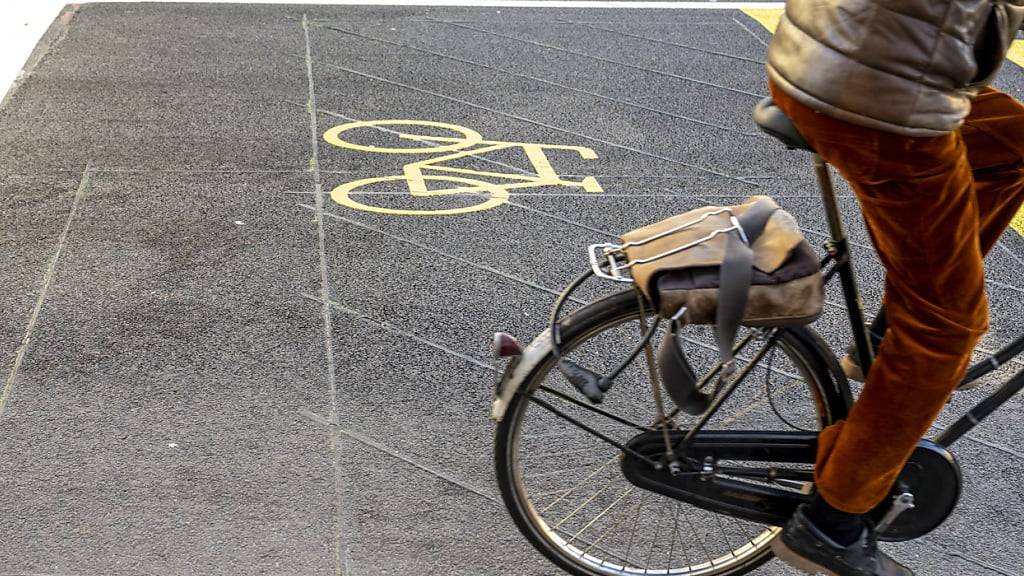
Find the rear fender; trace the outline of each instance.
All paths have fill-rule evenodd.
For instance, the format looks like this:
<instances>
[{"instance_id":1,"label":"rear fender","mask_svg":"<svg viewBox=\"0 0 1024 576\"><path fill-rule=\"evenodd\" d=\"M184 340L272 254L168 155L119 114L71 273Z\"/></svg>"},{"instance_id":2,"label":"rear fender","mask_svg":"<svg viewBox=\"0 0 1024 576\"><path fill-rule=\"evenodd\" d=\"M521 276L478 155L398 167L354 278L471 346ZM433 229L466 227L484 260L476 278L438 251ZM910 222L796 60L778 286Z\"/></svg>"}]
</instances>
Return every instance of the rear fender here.
<instances>
[{"instance_id":1,"label":"rear fender","mask_svg":"<svg viewBox=\"0 0 1024 576\"><path fill-rule=\"evenodd\" d=\"M497 386L491 408L491 419L498 423L502 420L513 397L529 374L551 353L552 343L550 329L541 333L524 349L523 353L509 364Z\"/></svg>"}]
</instances>

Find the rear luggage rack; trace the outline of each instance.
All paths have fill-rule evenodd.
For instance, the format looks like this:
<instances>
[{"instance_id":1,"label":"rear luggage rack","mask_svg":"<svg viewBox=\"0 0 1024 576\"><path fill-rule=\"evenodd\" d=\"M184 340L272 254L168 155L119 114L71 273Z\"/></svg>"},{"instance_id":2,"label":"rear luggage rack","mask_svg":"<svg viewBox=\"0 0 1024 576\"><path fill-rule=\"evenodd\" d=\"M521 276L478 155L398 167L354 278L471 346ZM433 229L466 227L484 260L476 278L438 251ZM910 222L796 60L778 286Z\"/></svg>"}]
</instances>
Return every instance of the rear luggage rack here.
<instances>
[{"instance_id":1,"label":"rear luggage rack","mask_svg":"<svg viewBox=\"0 0 1024 576\"><path fill-rule=\"evenodd\" d=\"M721 234L737 231L745 244L750 244L741 226L729 206L702 214L700 218L680 225L650 237L641 240L628 242L624 244L604 243L589 245L588 250L592 270L597 277L624 283L634 283L633 279L623 273L635 265L648 263L669 256L696 246ZM626 253L628 248L647 244L696 225L710 217L724 213L729 213L731 226L715 230L703 237L686 244L647 258L629 259Z\"/></svg>"}]
</instances>

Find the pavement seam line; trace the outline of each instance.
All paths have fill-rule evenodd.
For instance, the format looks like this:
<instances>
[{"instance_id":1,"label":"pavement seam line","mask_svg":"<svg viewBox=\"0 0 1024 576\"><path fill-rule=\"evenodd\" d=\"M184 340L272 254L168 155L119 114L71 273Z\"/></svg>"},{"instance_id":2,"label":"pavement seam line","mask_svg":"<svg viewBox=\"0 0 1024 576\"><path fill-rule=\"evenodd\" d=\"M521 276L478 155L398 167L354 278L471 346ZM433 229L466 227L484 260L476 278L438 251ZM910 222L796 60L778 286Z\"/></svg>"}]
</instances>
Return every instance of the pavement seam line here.
<instances>
[{"instance_id":1,"label":"pavement seam line","mask_svg":"<svg viewBox=\"0 0 1024 576\"><path fill-rule=\"evenodd\" d=\"M654 198L679 200L688 198L677 194L638 193L634 194L600 193L576 193L538 192L534 193L510 191L508 196L529 198L533 197L546 198L584 198L597 200L606 199L614 200L627 199L649 199ZM409 197L409 192L363 191L358 191L360 196L376 196L385 197L390 196ZM283 191L282 194L299 194L310 195L314 192L306 191ZM463 192L457 194L474 195L480 195L486 193L470 192ZM802 198L798 197L772 196L775 198ZM746 198L749 196L734 196L740 198ZM691 198L699 198L704 196L694 196Z\"/></svg>"},{"instance_id":2,"label":"pavement seam line","mask_svg":"<svg viewBox=\"0 0 1024 576\"><path fill-rule=\"evenodd\" d=\"M0 419L3 416L7 402L13 389L18 373L31 342L32 336L42 308L54 279L57 265L68 238L71 226L80 204L90 186L92 169L90 160L86 166L83 172L64 226L60 235L53 255L44 274L41 288L35 304L30 315L24 336L16 354L14 363L0 395Z\"/></svg>"},{"instance_id":3,"label":"pavement seam line","mask_svg":"<svg viewBox=\"0 0 1024 576\"><path fill-rule=\"evenodd\" d=\"M1019 265L1024 269L1024 260L1013 252L1010 248L1006 246L1004 242L1000 239L997 244L1003 251L1006 254Z\"/></svg>"},{"instance_id":4,"label":"pavement seam line","mask_svg":"<svg viewBox=\"0 0 1024 576\"><path fill-rule=\"evenodd\" d=\"M349 315L386 330L412 339L423 344L461 359L486 370L493 372L498 371L495 367L475 358L422 337L412 332L400 328L389 322L376 319L363 312L345 306L335 301L329 300L325 304ZM308 294L302 294L302 297L322 304L326 302Z\"/></svg>"},{"instance_id":5,"label":"pavement seam line","mask_svg":"<svg viewBox=\"0 0 1024 576\"><path fill-rule=\"evenodd\" d=\"M964 435L964 438L986 447L999 451L1024 461L1024 453L1008 448L980 438L975 435L969 433ZM939 432L943 432L949 427L945 427Z\"/></svg>"},{"instance_id":6,"label":"pavement seam line","mask_svg":"<svg viewBox=\"0 0 1024 576\"><path fill-rule=\"evenodd\" d=\"M386 321L377 320L365 313L345 306L337 302L329 301L331 306L343 312L373 325L402 336L408 337L422 344L468 362L474 365L491 372L502 372L497 367L484 362L408 331ZM752 403L728 415L729 418L740 418L740 412L752 410L767 403L767 395L752 398ZM792 379L797 379L795 375L773 367L769 367L770 372L788 377ZM303 298L319 303L322 301L310 294L302 294ZM694 340L686 339L697 345L703 345Z\"/></svg>"},{"instance_id":7,"label":"pavement seam line","mask_svg":"<svg viewBox=\"0 0 1024 576\"><path fill-rule=\"evenodd\" d=\"M295 168L271 169L251 169L247 168L225 169L207 169L185 168L178 169L170 168L127 168L111 167L107 168L100 167L92 169L94 173L139 174L161 174L165 173L178 174L283 174L308 173L309 167Z\"/></svg>"},{"instance_id":8,"label":"pavement seam line","mask_svg":"<svg viewBox=\"0 0 1024 576\"><path fill-rule=\"evenodd\" d=\"M313 175L315 194L315 218L317 226L320 285L320 292L323 302L321 306L328 384L330 394L331 418L335 421L339 419L337 390L336 369L334 355L332 314L330 307L327 303L330 299L326 257L325 232L323 224L324 204L324 197L319 170L317 111L308 18L304 12L301 23L305 46L305 64L308 88L307 110L309 115L311 152L309 170ZM334 535L336 574L343 576L347 573L347 553L342 553L343 542L341 490L340 447L336 436L332 434L330 444L334 483L335 533Z\"/></svg>"},{"instance_id":9,"label":"pavement seam line","mask_svg":"<svg viewBox=\"0 0 1024 576\"><path fill-rule=\"evenodd\" d=\"M538 209L507 199L506 203L510 205L515 206L523 210L536 213L549 218L568 224L613 238L619 239L620 235L593 227Z\"/></svg>"},{"instance_id":10,"label":"pavement seam line","mask_svg":"<svg viewBox=\"0 0 1024 576\"><path fill-rule=\"evenodd\" d=\"M711 55L743 61L763 66L767 63L765 61L717 51L655 38L643 36L598 26L588 23L573 22L560 19L558 23L577 25L586 28L624 36L654 43L672 46Z\"/></svg>"},{"instance_id":11,"label":"pavement seam line","mask_svg":"<svg viewBox=\"0 0 1024 576\"><path fill-rule=\"evenodd\" d=\"M322 65L373 80L444 99L464 105L549 129L589 140L644 156L653 158L732 180L755 187L761 187L757 183L710 168L700 166L626 145L613 142L594 136L584 134L511 113L495 109L424 88L417 87L393 80L330 63L326 63Z\"/></svg>"},{"instance_id":12,"label":"pavement seam line","mask_svg":"<svg viewBox=\"0 0 1024 576\"><path fill-rule=\"evenodd\" d=\"M502 271L429 246L420 242L400 236L362 222L329 212L325 212L324 216L345 222L403 243L409 244L441 256L447 259L474 267L520 283L555 296L559 296L560 292L523 278ZM299 204L302 208L313 209L309 204Z\"/></svg>"},{"instance_id":13,"label":"pavement seam line","mask_svg":"<svg viewBox=\"0 0 1024 576\"><path fill-rule=\"evenodd\" d=\"M436 22L508 39L524 43L571 54L581 57L630 68L708 87L722 90L759 99L763 99L766 95L754 93L709 82L686 76L676 74L667 71L650 68L597 56L550 44L492 31L463 24L456 24L449 21L435 20Z\"/></svg>"},{"instance_id":14,"label":"pavement seam line","mask_svg":"<svg viewBox=\"0 0 1024 576\"><path fill-rule=\"evenodd\" d=\"M919 540L936 549L945 555L961 559L993 572L1006 576L1020 576L1019 574L1011 572L1004 568L989 563L967 554L959 550L949 548L948 546L939 545L931 537L921 537Z\"/></svg>"},{"instance_id":15,"label":"pavement seam line","mask_svg":"<svg viewBox=\"0 0 1024 576\"><path fill-rule=\"evenodd\" d=\"M298 413L317 424L330 427L337 432L365 445L385 453L418 469L482 497L490 502L501 505L501 502L497 498L482 489L426 464L421 463L406 455L357 432L345 428L322 417L307 409L300 409Z\"/></svg>"},{"instance_id":16,"label":"pavement seam line","mask_svg":"<svg viewBox=\"0 0 1024 576\"><path fill-rule=\"evenodd\" d=\"M745 24L739 20L734 17L732 20L754 38L758 42L762 45L767 48L769 44L761 38L752 30Z\"/></svg>"},{"instance_id":17,"label":"pavement seam line","mask_svg":"<svg viewBox=\"0 0 1024 576\"><path fill-rule=\"evenodd\" d=\"M769 137L757 132L748 132L741 129L705 121L689 116L646 106L633 102L556 82L538 77L516 72L489 64L481 63L407 44L369 36L343 29L330 26L324 26L328 30L361 38L372 41L408 49L457 62L490 70L503 74L553 86L566 90L591 96L599 99L613 102L620 105L631 107L708 127L736 133L740 135L760 139L765 139Z\"/></svg>"}]
</instances>

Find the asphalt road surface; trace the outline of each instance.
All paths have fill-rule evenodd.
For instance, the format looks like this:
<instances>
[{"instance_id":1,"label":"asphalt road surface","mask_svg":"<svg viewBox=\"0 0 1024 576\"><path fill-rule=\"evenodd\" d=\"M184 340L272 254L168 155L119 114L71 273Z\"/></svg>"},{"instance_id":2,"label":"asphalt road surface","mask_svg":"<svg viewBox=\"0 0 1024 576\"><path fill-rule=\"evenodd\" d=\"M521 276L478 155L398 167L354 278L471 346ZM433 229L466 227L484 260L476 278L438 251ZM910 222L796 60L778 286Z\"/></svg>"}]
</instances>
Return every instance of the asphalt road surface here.
<instances>
[{"instance_id":1,"label":"asphalt road surface","mask_svg":"<svg viewBox=\"0 0 1024 576\"><path fill-rule=\"evenodd\" d=\"M555 292L586 266L584 245L700 205L736 203L751 194L770 194L797 217L810 239L819 244L826 228L807 158L758 134L749 113L766 89L762 59L771 32L743 11L460 7L85 4L70 9L40 44L27 77L0 106L0 383L0 575L225 574L537 575L557 573L518 533L498 499L491 462L489 335L503 329L527 339L541 331ZM925 575L1020 575L1024 538L1024 403L1016 398L955 448L966 475L958 513L926 539L889 548ZM1010 229L987 261L993 326L982 347L993 350L1019 334L1024 316L1024 239ZM867 307L875 310L883 281L849 190L840 189ZM835 347L846 345L840 296L834 292L818 328ZM1011 373L1001 369L978 390L958 395L938 429ZM435 189L459 183L487 193L413 197L414 186ZM1024 97L1024 69L1009 64L998 86ZM756 574L793 574L775 560ZM421 162L447 155L456 172ZM478 137L477 156L457 154ZM360 120L361 128L330 130Z\"/></svg>"}]
</instances>

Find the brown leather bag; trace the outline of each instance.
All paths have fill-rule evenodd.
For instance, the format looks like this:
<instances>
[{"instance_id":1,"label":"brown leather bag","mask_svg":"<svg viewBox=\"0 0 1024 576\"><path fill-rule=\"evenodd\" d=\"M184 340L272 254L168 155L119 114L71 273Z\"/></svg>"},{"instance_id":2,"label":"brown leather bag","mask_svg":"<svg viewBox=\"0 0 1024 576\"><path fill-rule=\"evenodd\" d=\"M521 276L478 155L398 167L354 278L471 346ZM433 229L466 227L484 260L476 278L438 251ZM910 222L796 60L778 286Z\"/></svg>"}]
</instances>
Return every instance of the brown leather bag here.
<instances>
[{"instance_id":1,"label":"brown leather bag","mask_svg":"<svg viewBox=\"0 0 1024 576\"><path fill-rule=\"evenodd\" d=\"M671 319L682 306L688 307L683 321L696 324L714 324L719 316L719 306L724 284L738 283L742 286L725 285L727 299L731 288L746 294L742 316L735 310L741 324L749 326L780 326L808 324L820 316L824 302L824 290L819 260L801 232L795 219L767 196L752 196L741 205L724 207L710 206L693 210L622 235L624 250L628 260L638 262L630 268L636 285L658 309L661 316ZM722 265L736 256L730 252L749 250L750 273L748 282L743 275L732 280ZM738 224L752 225L761 230L727 231ZM748 249L743 242L744 235L755 238ZM726 300L725 305L733 305L735 301Z\"/></svg>"}]
</instances>

